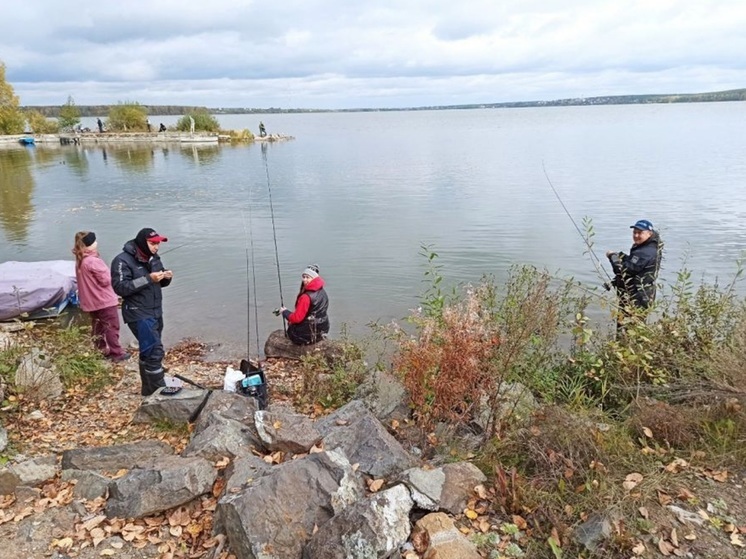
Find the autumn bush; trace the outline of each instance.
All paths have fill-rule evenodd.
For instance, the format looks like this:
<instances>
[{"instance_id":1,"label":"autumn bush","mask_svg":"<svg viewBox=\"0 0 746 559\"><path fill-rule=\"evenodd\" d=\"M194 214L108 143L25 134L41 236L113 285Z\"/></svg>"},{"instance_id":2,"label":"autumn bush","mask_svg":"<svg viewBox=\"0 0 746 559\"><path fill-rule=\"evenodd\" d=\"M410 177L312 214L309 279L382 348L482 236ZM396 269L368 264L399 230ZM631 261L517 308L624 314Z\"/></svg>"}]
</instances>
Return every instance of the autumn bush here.
<instances>
[{"instance_id":1,"label":"autumn bush","mask_svg":"<svg viewBox=\"0 0 746 559\"><path fill-rule=\"evenodd\" d=\"M191 129L191 122L190 117L194 119L194 131L218 132L220 128L218 120L205 109L195 109L189 111L177 121L176 129L183 132L189 132Z\"/></svg>"}]
</instances>

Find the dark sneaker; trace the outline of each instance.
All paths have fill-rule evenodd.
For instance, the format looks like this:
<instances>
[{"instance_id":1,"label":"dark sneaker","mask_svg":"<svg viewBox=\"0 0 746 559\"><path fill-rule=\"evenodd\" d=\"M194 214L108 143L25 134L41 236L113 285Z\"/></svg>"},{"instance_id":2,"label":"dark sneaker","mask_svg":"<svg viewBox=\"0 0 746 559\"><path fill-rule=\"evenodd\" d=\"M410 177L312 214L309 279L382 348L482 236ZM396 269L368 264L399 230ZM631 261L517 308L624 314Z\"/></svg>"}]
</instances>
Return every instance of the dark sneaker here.
<instances>
[{"instance_id":1,"label":"dark sneaker","mask_svg":"<svg viewBox=\"0 0 746 559\"><path fill-rule=\"evenodd\" d=\"M107 357L112 361L115 362L120 362L125 361L130 359L131 355L131 354L126 352L118 356Z\"/></svg>"}]
</instances>

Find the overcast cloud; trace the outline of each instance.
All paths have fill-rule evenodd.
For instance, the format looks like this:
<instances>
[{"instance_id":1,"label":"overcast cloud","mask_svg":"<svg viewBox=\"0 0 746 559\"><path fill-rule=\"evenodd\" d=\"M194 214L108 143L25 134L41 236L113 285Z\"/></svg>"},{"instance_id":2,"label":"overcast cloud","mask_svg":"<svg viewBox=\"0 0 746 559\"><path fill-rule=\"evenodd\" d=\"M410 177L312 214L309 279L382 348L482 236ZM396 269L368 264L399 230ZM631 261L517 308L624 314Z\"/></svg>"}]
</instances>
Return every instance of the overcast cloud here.
<instances>
[{"instance_id":1,"label":"overcast cloud","mask_svg":"<svg viewBox=\"0 0 746 559\"><path fill-rule=\"evenodd\" d=\"M98 0L35 0L4 4L0 18L0 58L23 105L62 104L70 94L78 104L108 104L131 99L144 104L184 104L217 107L345 108L364 107L400 107L540 100L588 96L659 93L693 93L746 87L746 0L374 0L288 0L269 2L230 0Z\"/></svg>"}]
</instances>

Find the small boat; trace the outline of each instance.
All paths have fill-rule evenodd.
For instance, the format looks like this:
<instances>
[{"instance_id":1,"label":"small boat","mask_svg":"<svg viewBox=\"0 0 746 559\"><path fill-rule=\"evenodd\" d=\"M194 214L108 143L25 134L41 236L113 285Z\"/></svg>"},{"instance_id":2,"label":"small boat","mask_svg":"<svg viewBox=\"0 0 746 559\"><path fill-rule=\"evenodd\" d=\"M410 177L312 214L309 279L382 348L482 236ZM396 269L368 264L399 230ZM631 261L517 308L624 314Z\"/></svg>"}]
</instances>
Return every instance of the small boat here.
<instances>
[{"instance_id":1,"label":"small boat","mask_svg":"<svg viewBox=\"0 0 746 559\"><path fill-rule=\"evenodd\" d=\"M23 145L35 145L35 141L33 137L25 137L19 139L19 143Z\"/></svg>"},{"instance_id":2,"label":"small boat","mask_svg":"<svg viewBox=\"0 0 746 559\"><path fill-rule=\"evenodd\" d=\"M30 262L7 261L0 264L0 321L21 319L25 320L56 317L70 304L77 304L77 285L74 261L57 260Z\"/></svg>"},{"instance_id":3,"label":"small boat","mask_svg":"<svg viewBox=\"0 0 746 559\"><path fill-rule=\"evenodd\" d=\"M183 136L179 139L181 143L206 144L214 144L218 143L218 136L217 135L213 136Z\"/></svg>"}]
</instances>

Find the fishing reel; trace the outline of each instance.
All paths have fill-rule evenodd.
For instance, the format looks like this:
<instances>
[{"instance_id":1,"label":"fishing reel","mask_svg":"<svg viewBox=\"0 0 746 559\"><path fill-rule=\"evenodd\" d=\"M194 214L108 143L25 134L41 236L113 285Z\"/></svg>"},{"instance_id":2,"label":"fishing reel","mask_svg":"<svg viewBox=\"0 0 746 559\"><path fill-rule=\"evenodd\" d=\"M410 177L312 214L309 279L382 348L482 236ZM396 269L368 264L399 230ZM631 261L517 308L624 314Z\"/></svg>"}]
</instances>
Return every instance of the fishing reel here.
<instances>
[{"instance_id":1,"label":"fishing reel","mask_svg":"<svg viewBox=\"0 0 746 559\"><path fill-rule=\"evenodd\" d=\"M244 378L236 382L236 392L246 396L252 397L257 401L258 409L263 410L267 408L269 397L266 376L262 368L252 363L247 359L242 359L240 363L239 370L244 374Z\"/></svg>"}]
</instances>

